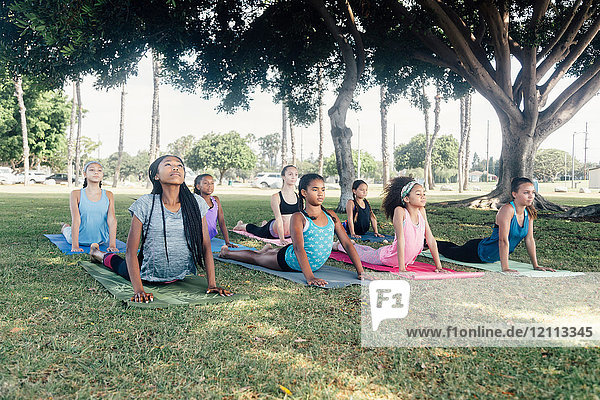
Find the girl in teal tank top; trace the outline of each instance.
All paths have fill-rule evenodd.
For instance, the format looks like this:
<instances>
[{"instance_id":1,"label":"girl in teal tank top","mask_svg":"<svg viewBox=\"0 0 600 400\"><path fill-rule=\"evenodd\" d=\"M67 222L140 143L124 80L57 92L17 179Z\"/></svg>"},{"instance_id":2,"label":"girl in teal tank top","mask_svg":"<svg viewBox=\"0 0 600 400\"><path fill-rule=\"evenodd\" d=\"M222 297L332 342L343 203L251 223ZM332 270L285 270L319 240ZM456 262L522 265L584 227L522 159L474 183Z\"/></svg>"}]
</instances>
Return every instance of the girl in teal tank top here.
<instances>
[{"instance_id":1,"label":"girl in teal tank top","mask_svg":"<svg viewBox=\"0 0 600 400\"><path fill-rule=\"evenodd\" d=\"M101 189L101 182L103 178L103 167L98 161L89 161L84 168L84 182L82 190L72 190L70 198L70 206L72 221L71 226L63 224L61 231L67 241L72 246L71 251L76 252L84 252L80 245L88 246L93 243L108 243L107 251L112 252L117 252L116 239L117 221L115 215L113 194L109 191Z\"/></svg>"},{"instance_id":2,"label":"girl in teal tank top","mask_svg":"<svg viewBox=\"0 0 600 400\"><path fill-rule=\"evenodd\" d=\"M325 186L323 178L317 174L307 174L302 177L298 187L302 211L294 213L291 218L290 227L292 244L279 249L274 249L267 245L259 251L249 250L231 251L226 245L221 248L220 257L259 265L270 269L291 272L302 272L309 285L322 286L328 285L325 280L315 277L314 272L319 270L328 258L332 250L333 234L337 234L341 244L349 255L357 271L359 280L364 278L364 273L360 259L354 247L345 230L334 212L324 209L322 205L325 197Z\"/></svg>"},{"instance_id":3,"label":"girl in teal tank top","mask_svg":"<svg viewBox=\"0 0 600 400\"><path fill-rule=\"evenodd\" d=\"M527 178L519 177L511 180L511 194L514 200L502 206L496 217L496 222L491 236L484 239L473 239L460 246L451 242L437 241L439 252L446 257L454 260L481 263L488 263L500 261L503 272L517 272L509 268L508 259L509 254L513 252L518 244L524 239L530 259L534 269L539 270L554 271L553 269L539 266L537 261L535 241L533 235L533 222L537 215L533 202L535 198L535 190L532 181Z\"/></svg>"}]
</instances>

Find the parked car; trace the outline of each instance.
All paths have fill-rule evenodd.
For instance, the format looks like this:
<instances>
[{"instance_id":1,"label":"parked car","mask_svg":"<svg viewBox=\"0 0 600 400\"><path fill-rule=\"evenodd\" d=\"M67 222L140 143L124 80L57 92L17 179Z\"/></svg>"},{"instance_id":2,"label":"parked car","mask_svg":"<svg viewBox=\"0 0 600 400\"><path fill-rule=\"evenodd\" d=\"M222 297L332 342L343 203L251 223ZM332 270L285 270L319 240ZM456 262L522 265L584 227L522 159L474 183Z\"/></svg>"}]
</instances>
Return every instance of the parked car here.
<instances>
[{"instance_id":1,"label":"parked car","mask_svg":"<svg viewBox=\"0 0 600 400\"><path fill-rule=\"evenodd\" d=\"M258 173L252 182L252 187L269 188L282 188L282 178L280 174L281 173L263 172L262 173Z\"/></svg>"},{"instance_id":2,"label":"parked car","mask_svg":"<svg viewBox=\"0 0 600 400\"><path fill-rule=\"evenodd\" d=\"M30 184L39 183L44 183L44 182L48 176L48 174L40 171L29 171L29 176L28 174ZM16 175L16 183L24 183L24 174L22 173Z\"/></svg>"},{"instance_id":3,"label":"parked car","mask_svg":"<svg viewBox=\"0 0 600 400\"><path fill-rule=\"evenodd\" d=\"M17 178L13 171L10 167L0 167L0 184L12 184L16 183L17 179Z\"/></svg>"},{"instance_id":4,"label":"parked car","mask_svg":"<svg viewBox=\"0 0 600 400\"><path fill-rule=\"evenodd\" d=\"M67 184L68 180L68 175L65 173L60 173L56 174L53 174L49 176L45 179L45 184L54 184L52 183L61 184ZM76 178L72 177L71 179L72 183L74 183Z\"/></svg>"}]
</instances>

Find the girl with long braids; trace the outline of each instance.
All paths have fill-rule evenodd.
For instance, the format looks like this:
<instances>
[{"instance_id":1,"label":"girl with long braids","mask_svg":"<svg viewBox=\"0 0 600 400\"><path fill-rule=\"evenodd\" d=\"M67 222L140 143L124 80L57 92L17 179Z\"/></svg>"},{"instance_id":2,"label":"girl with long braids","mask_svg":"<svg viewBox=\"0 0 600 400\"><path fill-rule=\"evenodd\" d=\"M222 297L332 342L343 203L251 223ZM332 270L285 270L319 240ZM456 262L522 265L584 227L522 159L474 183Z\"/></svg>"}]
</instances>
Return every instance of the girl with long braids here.
<instances>
[{"instance_id":1,"label":"girl with long braids","mask_svg":"<svg viewBox=\"0 0 600 400\"><path fill-rule=\"evenodd\" d=\"M109 253L118 251L116 244L117 221L115 216L114 199L112 192L102 189L103 167L99 161L91 161L85 164L83 171L84 177L83 188L72 191L70 197L71 225L62 223L61 231L67 242L71 244L71 252L84 252L80 245L88 246L93 243L107 243Z\"/></svg>"},{"instance_id":2,"label":"girl with long braids","mask_svg":"<svg viewBox=\"0 0 600 400\"><path fill-rule=\"evenodd\" d=\"M500 261L503 272L518 272L509 268L509 254L513 252L518 244L524 239L534 270L555 271L551 268L540 267L537 261L535 240L533 236L533 222L537 216L537 212L533 204L535 197L535 189L532 181L524 177L518 177L511 180L511 191L512 201L502 206L496 216L495 223L491 237L481 239L471 239L461 246L445 241L438 241L439 252L446 257L454 260L475 263L489 263Z\"/></svg>"},{"instance_id":3,"label":"girl with long braids","mask_svg":"<svg viewBox=\"0 0 600 400\"><path fill-rule=\"evenodd\" d=\"M347 233L353 238L359 238L369 231L371 224L373 227L374 235L377 237L384 237L384 235L378 233L377 218L371 209L369 202L366 198L368 193L368 186L366 182L362 180L356 180L353 182L352 189L353 199L347 201L346 210L347 216L347 220L342 223Z\"/></svg>"},{"instance_id":4,"label":"girl with long braids","mask_svg":"<svg viewBox=\"0 0 600 400\"><path fill-rule=\"evenodd\" d=\"M285 239L290 237L290 222L292 214L298 211L299 200L298 195L295 191L295 187L298 176L298 171L296 167L292 165L287 165L282 169L281 174L283 182L281 190L271 196L270 206L275 217L269 221L264 221L259 225L244 222L240 220L233 229L235 231L245 231L262 238L273 239L279 239L282 246L288 243Z\"/></svg>"},{"instance_id":5,"label":"girl with long braids","mask_svg":"<svg viewBox=\"0 0 600 400\"><path fill-rule=\"evenodd\" d=\"M434 272L443 272L437 249L436 241L427 220L425 209L426 197L424 187L409 177L396 177L384 188L382 208L386 216L393 221L395 236L392 244L375 249L364 245L355 245L361 260L368 263L393 267L398 267L400 271L407 271L407 267L414 262L423 249L424 240L426 240L433 257L436 268ZM333 250L341 250L336 242Z\"/></svg>"},{"instance_id":6,"label":"girl with long braids","mask_svg":"<svg viewBox=\"0 0 600 400\"><path fill-rule=\"evenodd\" d=\"M125 261L117 255L100 252L97 244L92 244L90 252L93 260L100 262L110 270L131 281L134 291L131 301L140 302L149 302L153 300L153 295L144 291L143 282L156 283L168 283L183 279L187 275L196 273L198 267L205 269L208 283L207 293L217 293L223 296L232 295L228 291L216 286L214 261L212 256L210 240L205 217L208 207L202 197L191 193L184 182L185 169L182 161L178 156L166 155L155 160L149 167L149 177L153 185L152 192L137 199L129 208L132 218L131 228L128 235L126 257ZM141 240L141 249L138 255Z\"/></svg>"},{"instance_id":7,"label":"girl with long braids","mask_svg":"<svg viewBox=\"0 0 600 400\"><path fill-rule=\"evenodd\" d=\"M364 273L361 262L355 249L335 213L324 208L322 204L325 197L325 186L323 178L317 174L307 174L300 179L299 190L301 208L299 212L294 213L291 217L290 227L292 244L276 250L269 245L258 251L249 250L231 251L226 245L221 248L220 257L256 264L274 270L303 273L309 285L323 286L327 285L327 281L315 277L314 272L321 268L330 255L334 231L349 255L357 271L359 279L364 279Z\"/></svg>"}]
</instances>

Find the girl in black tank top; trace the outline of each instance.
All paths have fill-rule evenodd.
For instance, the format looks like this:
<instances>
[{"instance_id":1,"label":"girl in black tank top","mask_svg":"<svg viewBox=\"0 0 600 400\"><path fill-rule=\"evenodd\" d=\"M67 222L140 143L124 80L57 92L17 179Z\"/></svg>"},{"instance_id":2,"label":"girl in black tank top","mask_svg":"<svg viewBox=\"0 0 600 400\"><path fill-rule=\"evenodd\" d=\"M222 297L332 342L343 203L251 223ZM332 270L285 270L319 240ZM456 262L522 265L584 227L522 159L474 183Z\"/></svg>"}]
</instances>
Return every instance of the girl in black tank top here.
<instances>
[{"instance_id":1,"label":"girl in black tank top","mask_svg":"<svg viewBox=\"0 0 600 400\"><path fill-rule=\"evenodd\" d=\"M292 204L287 203L283 197L281 190L279 193L280 201L280 203L279 208L282 215L289 215L299 211L299 197L297 193L295 193L296 199L296 203Z\"/></svg>"}]
</instances>

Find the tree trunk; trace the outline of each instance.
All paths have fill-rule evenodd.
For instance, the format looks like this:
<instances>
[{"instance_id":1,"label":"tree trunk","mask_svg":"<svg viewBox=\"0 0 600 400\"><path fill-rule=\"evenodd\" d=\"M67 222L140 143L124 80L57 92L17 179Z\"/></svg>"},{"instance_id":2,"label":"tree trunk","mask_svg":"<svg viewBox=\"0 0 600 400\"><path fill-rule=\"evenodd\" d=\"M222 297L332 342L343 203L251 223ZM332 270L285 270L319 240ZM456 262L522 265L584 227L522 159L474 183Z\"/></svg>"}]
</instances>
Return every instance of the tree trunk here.
<instances>
[{"instance_id":1,"label":"tree trunk","mask_svg":"<svg viewBox=\"0 0 600 400\"><path fill-rule=\"evenodd\" d=\"M297 165L296 150L295 134L294 130L294 126L291 119L289 119L290 137L290 142L291 150L292 162L291 160L292 165Z\"/></svg>"},{"instance_id":2,"label":"tree trunk","mask_svg":"<svg viewBox=\"0 0 600 400\"><path fill-rule=\"evenodd\" d=\"M380 85L380 107L381 127L382 139L382 166L383 170L382 177L383 185L385 186L389 179L389 157L387 123L388 108L387 101L387 89L384 85Z\"/></svg>"},{"instance_id":3,"label":"tree trunk","mask_svg":"<svg viewBox=\"0 0 600 400\"><path fill-rule=\"evenodd\" d=\"M77 107L76 98L76 85L73 81L73 91L71 112L69 134L67 146L67 185L70 189L73 185L73 160L74 146L75 128Z\"/></svg>"},{"instance_id":4,"label":"tree trunk","mask_svg":"<svg viewBox=\"0 0 600 400\"><path fill-rule=\"evenodd\" d=\"M287 110L284 102L282 102L282 129L281 152L282 168L288 164L287 155L287 125L288 123Z\"/></svg>"},{"instance_id":5,"label":"tree trunk","mask_svg":"<svg viewBox=\"0 0 600 400\"><path fill-rule=\"evenodd\" d=\"M160 80L159 78L160 68L158 56L153 50L152 55L153 77L153 91L152 112L151 135L150 139L149 160L150 165L158 156L159 125L159 90ZM147 182L147 188L152 187L152 183L149 179Z\"/></svg>"},{"instance_id":6,"label":"tree trunk","mask_svg":"<svg viewBox=\"0 0 600 400\"><path fill-rule=\"evenodd\" d=\"M122 162L123 151L124 131L125 104L126 93L125 88L125 84L122 85L121 99L120 118L119 133L118 156L117 163L115 169L114 178L112 187L116 188L118 184L120 177L120 170Z\"/></svg>"},{"instance_id":7,"label":"tree trunk","mask_svg":"<svg viewBox=\"0 0 600 400\"><path fill-rule=\"evenodd\" d=\"M17 100L19 108L21 124L22 138L23 155L24 171L24 184L25 186L29 185L29 161L30 151L28 141L28 134L26 118L26 110L23 98L22 79L22 75L17 75L14 79L15 93Z\"/></svg>"},{"instance_id":8,"label":"tree trunk","mask_svg":"<svg viewBox=\"0 0 600 400\"><path fill-rule=\"evenodd\" d=\"M463 159L463 179L462 186L463 190L468 190L469 175L470 167L469 169L470 149L471 123L471 110L472 98L470 92L465 98L465 128L466 132Z\"/></svg>"},{"instance_id":9,"label":"tree trunk","mask_svg":"<svg viewBox=\"0 0 600 400\"><path fill-rule=\"evenodd\" d=\"M463 180L463 174L465 139L465 95L459 99L460 105L459 126L460 124L460 139L458 153L458 166L457 175L458 189L459 193L463 193L463 188L462 184Z\"/></svg>"},{"instance_id":10,"label":"tree trunk","mask_svg":"<svg viewBox=\"0 0 600 400\"><path fill-rule=\"evenodd\" d=\"M428 149L430 140L429 121L429 117L428 110L429 112L429 107L425 91L425 85L423 81L422 86L422 110L424 118L425 132L425 158L423 166L424 174L424 185L426 190L430 189L429 188L429 171L428 167L429 163L428 158Z\"/></svg>"},{"instance_id":11,"label":"tree trunk","mask_svg":"<svg viewBox=\"0 0 600 400\"><path fill-rule=\"evenodd\" d=\"M319 144L318 167L319 175L323 175L324 156L323 153L324 138L323 115L323 85L322 70L323 69L319 68L318 73L318 108L319 130Z\"/></svg>"},{"instance_id":12,"label":"tree trunk","mask_svg":"<svg viewBox=\"0 0 600 400\"><path fill-rule=\"evenodd\" d=\"M75 147L75 181L77 187L80 183L80 178L82 173L81 160L81 143L82 121L82 108L81 95L80 82L79 79L76 83L77 107L77 131Z\"/></svg>"},{"instance_id":13,"label":"tree trunk","mask_svg":"<svg viewBox=\"0 0 600 400\"><path fill-rule=\"evenodd\" d=\"M435 186L432 167L432 153L436 138L439 133L440 129L439 119L440 115L440 109L441 97L439 89L439 86L436 85L436 91L434 113L434 128L433 133L430 138L428 131L426 134L426 153L424 171L425 169L425 190L433 189ZM422 95L425 96L424 90Z\"/></svg>"}]
</instances>

